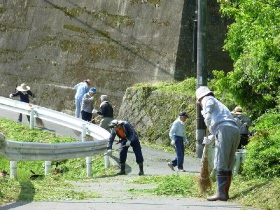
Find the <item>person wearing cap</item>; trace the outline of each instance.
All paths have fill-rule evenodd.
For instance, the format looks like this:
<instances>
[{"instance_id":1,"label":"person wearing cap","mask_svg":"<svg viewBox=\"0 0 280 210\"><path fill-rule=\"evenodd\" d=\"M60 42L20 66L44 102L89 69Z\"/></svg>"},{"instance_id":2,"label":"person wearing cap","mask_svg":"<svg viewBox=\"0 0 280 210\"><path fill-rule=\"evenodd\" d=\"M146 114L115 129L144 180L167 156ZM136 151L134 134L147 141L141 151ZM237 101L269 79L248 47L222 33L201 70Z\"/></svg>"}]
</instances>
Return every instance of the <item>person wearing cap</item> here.
<instances>
[{"instance_id":1,"label":"person wearing cap","mask_svg":"<svg viewBox=\"0 0 280 210\"><path fill-rule=\"evenodd\" d=\"M94 99L94 94L96 94L96 89L97 88L93 87L91 88L90 88L88 93L84 94L83 98L82 99L82 105L81 110L82 119L90 122L92 118L92 114Z\"/></svg>"},{"instance_id":2,"label":"person wearing cap","mask_svg":"<svg viewBox=\"0 0 280 210\"><path fill-rule=\"evenodd\" d=\"M143 158L141 147L138 135L137 133L131 124L127 121L117 120L116 119L112 121L111 122L109 126L111 129L112 127L107 147L108 153L110 154L112 150L112 146L116 136L120 137L119 138L120 150L119 156L120 170L118 174L120 175L124 175L125 173L125 165L127 157L128 148L131 146L134 152L136 159L136 161L139 166L139 171L138 176L144 175L143 166L144 159Z\"/></svg>"},{"instance_id":3,"label":"person wearing cap","mask_svg":"<svg viewBox=\"0 0 280 210\"><path fill-rule=\"evenodd\" d=\"M88 92L91 85L91 82L88 78L87 80L83 80L85 81L79 83L74 86L75 91L76 89L75 100L75 104L76 108L75 111L75 115L78 119L80 117L81 111L82 101L84 94L86 94Z\"/></svg>"},{"instance_id":4,"label":"person wearing cap","mask_svg":"<svg viewBox=\"0 0 280 210\"><path fill-rule=\"evenodd\" d=\"M101 101L100 107L100 111L97 112L97 114L101 116L101 120L99 126L105 129L110 132L109 124L113 119L113 109L111 105L108 100L108 96L106 95L101 95L100 98L100 103Z\"/></svg>"},{"instance_id":5,"label":"person wearing cap","mask_svg":"<svg viewBox=\"0 0 280 210\"><path fill-rule=\"evenodd\" d=\"M211 144L215 139L215 146L214 169L212 170L216 171L217 189L216 194L207 198L208 201L217 201L215 200L227 201L229 198L229 194L228 194L231 182L232 171L234 167L235 161L235 153L237 149L238 145L240 141L240 133L237 124L228 108L222 103L216 99L214 93L206 86L200 86L196 91L197 102L202 108L201 112L204 118L204 121L211 135L207 137L204 137L202 144L206 145Z\"/></svg>"},{"instance_id":6,"label":"person wearing cap","mask_svg":"<svg viewBox=\"0 0 280 210\"><path fill-rule=\"evenodd\" d=\"M16 91L16 92L9 95L10 99L11 98L18 96L19 96L21 102L29 103L29 96L34 97L33 93L31 91L29 86L28 86L24 83L23 83L19 86L17 86ZM20 113L18 118L18 122L21 123L22 121L22 113ZM30 121L30 117L28 114L27 117L28 121Z\"/></svg>"},{"instance_id":7,"label":"person wearing cap","mask_svg":"<svg viewBox=\"0 0 280 210\"><path fill-rule=\"evenodd\" d=\"M174 167L178 166L177 167L178 172L185 172L187 171L183 168L184 160L184 141L187 145L189 142L186 135L184 122L185 122L188 117L189 116L185 113L187 112L181 112L180 111L179 116L173 123L169 132L169 136L171 140L171 145L173 145L175 149L176 155L174 159L170 162L167 163L170 168L174 171Z\"/></svg>"},{"instance_id":8,"label":"person wearing cap","mask_svg":"<svg viewBox=\"0 0 280 210\"><path fill-rule=\"evenodd\" d=\"M248 144L249 140L249 134L250 134L249 130L249 126L251 126L251 122L249 118L243 114L241 106L236 106L234 110L231 112L234 117L234 118L236 121L240 131L240 142L238 146L238 149L241 149Z\"/></svg>"}]
</instances>

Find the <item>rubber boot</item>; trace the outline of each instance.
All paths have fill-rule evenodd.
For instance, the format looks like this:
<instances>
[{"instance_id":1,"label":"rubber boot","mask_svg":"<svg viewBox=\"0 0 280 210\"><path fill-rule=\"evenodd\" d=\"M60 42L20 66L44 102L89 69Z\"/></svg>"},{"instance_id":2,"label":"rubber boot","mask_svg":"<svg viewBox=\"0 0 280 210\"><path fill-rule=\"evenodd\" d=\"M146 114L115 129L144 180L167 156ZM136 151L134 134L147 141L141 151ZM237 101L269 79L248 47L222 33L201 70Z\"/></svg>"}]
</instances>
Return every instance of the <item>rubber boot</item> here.
<instances>
[{"instance_id":1,"label":"rubber boot","mask_svg":"<svg viewBox=\"0 0 280 210\"><path fill-rule=\"evenodd\" d=\"M139 166L139 170L140 170L138 174L140 175L138 176L144 175L143 167L143 163L140 163Z\"/></svg>"},{"instance_id":2,"label":"rubber boot","mask_svg":"<svg viewBox=\"0 0 280 210\"><path fill-rule=\"evenodd\" d=\"M118 175L125 175L126 174L125 171L125 163L120 163L120 172L119 170Z\"/></svg>"},{"instance_id":3,"label":"rubber boot","mask_svg":"<svg viewBox=\"0 0 280 210\"><path fill-rule=\"evenodd\" d=\"M229 198L229 194L228 196L229 189L231 182L231 171L218 171L217 174L217 190L215 195L208 197L207 198L208 201L218 201L216 200L227 201Z\"/></svg>"}]
</instances>

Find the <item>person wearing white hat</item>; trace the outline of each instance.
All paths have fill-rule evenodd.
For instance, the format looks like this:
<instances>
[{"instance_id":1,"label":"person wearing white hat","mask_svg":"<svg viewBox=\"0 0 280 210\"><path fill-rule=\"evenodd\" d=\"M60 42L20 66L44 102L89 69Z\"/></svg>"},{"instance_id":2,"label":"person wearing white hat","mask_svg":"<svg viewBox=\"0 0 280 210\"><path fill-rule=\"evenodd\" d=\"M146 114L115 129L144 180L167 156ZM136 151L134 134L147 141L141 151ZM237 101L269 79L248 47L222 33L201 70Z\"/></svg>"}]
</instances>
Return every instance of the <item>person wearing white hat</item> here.
<instances>
[{"instance_id":1,"label":"person wearing white hat","mask_svg":"<svg viewBox=\"0 0 280 210\"><path fill-rule=\"evenodd\" d=\"M29 96L34 97L32 91L31 93L30 87L25 84L26 83L23 83L19 86L17 86L16 91L16 92L9 95L10 99L11 98L19 96L20 97L20 101L22 102L29 103ZM18 122L21 123L22 121L22 113L20 113L18 118ZM27 117L28 121L30 121L30 117L28 114Z\"/></svg>"},{"instance_id":2,"label":"person wearing white hat","mask_svg":"<svg viewBox=\"0 0 280 210\"><path fill-rule=\"evenodd\" d=\"M209 137L205 137L202 143L205 144L210 144L215 139L215 146L214 171L216 170L217 190L216 194L213 196L207 197L207 200L212 201L220 200L222 201L226 201L230 198L228 194L231 182L232 171L234 167L235 161L235 153L237 149L238 145L240 141L240 133L237 124L228 108L222 103L216 99L214 93L206 86L200 86L196 91L197 102L202 108L201 112L204 118L205 123L208 129L211 134Z\"/></svg>"}]
</instances>

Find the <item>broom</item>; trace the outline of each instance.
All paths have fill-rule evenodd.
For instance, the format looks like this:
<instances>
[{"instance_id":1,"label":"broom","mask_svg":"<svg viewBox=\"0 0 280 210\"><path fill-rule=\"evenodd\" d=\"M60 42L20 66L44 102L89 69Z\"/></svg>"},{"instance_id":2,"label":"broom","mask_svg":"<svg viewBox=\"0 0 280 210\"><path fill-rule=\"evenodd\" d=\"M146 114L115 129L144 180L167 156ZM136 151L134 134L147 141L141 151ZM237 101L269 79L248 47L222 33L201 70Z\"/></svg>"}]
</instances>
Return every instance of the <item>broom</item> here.
<instances>
[{"instance_id":1,"label":"broom","mask_svg":"<svg viewBox=\"0 0 280 210\"><path fill-rule=\"evenodd\" d=\"M200 171L200 175L198 177L198 183L200 190L200 191L202 194L206 193L208 189L211 189L212 185L210 178L210 172L208 164L208 145L205 145L203 151L202 166Z\"/></svg>"}]
</instances>

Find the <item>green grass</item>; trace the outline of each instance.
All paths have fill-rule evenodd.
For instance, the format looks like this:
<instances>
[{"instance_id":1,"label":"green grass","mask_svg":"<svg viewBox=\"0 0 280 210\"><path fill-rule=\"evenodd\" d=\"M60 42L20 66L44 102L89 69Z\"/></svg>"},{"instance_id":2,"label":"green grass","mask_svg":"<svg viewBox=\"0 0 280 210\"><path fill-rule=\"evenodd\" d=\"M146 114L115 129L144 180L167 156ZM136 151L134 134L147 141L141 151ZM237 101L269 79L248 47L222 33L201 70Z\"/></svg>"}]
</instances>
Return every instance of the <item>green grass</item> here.
<instances>
[{"instance_id":1,"label":"green grass","mask_svg":"<svg viewBox=\"0 0 280 210\"><path fill-rule=\"evenodd\" d=\"M84 192L80 192L75 191L71 182L76 181L88 182L89 181L94 182L96 177L110 176L115 172L113 169L105 170L103 155L96 155L92 157L93 178L87 178L86 169L86 159L84 158L61 160L59 162L58 168L62 170L63 174L50 174L31 181L30 176L33 174L29 171L31 170L40 175L44 175L44 161L17 161L17 171L18 177L15 179L11 179L7 177L4 178L0 177L0 205L10 202L21 201L42 200L46 201L65 200L80 200L99 197L98 193L88 191ZM28 126L23 124L19 124L10 120L4 119L0 119L0 131L5 135L6 139L10 140L28 142L41 142L50 143L75 142L76 140L72 138L59 136L39 129L30 130ZM0 171L4 170L9 172L10 166L10 161L0 157ZM52 162L52 172L56 166L56 162Z\"/></svg>"},{"instance_id":2,"label":"green grass","mask_svg":"<svg viewBox=\"0 0 280 210\"><path fill-rule=\"evenodd\" d=\"M44 161L18 161L17 167L18 171L18 179L0 178L0 205L10 202L21 201L40 201L81 200L100 197L98 193L90 191L80 191L75 190L71 182L75 181L84 182L96 182L98 177L108 177L108 180L115 173L114 169L105 170L104 161L101 155L95 155L92 162L93 174L93 178L86 178L86 163L85 158L72 159L59 161L59 168L64 172L58 175L50 174L34 180L30 180L31 170L38 174L44 175ZM266 179L261 179L257 178L248 180L241 176L235 176L230 189L230 202L236 202L248 206L256 207L271 210L280 209L280 178ZM203 198L215 192L216 187L213 183L213 189L206 194L200 194L196 179L196 175L192 174L186 175L150 176L143 176L129 181L136 184L153 184L156 186L151 189L145 189L139 190L134 188L129 190L130 193L141 194L151 194L155 196L190 197L198 197ZM32 130L26 125L19 124L9 120L4 119L0 119L0 131L6 135L6 139L33 142L72 142L76 140L68 137L63 137L37 129ZM9 161L0 157L0 171L4 170L9 171ZM55 161L52 166L52 171L55 167Z\"/></svg>"}]
</instances>

